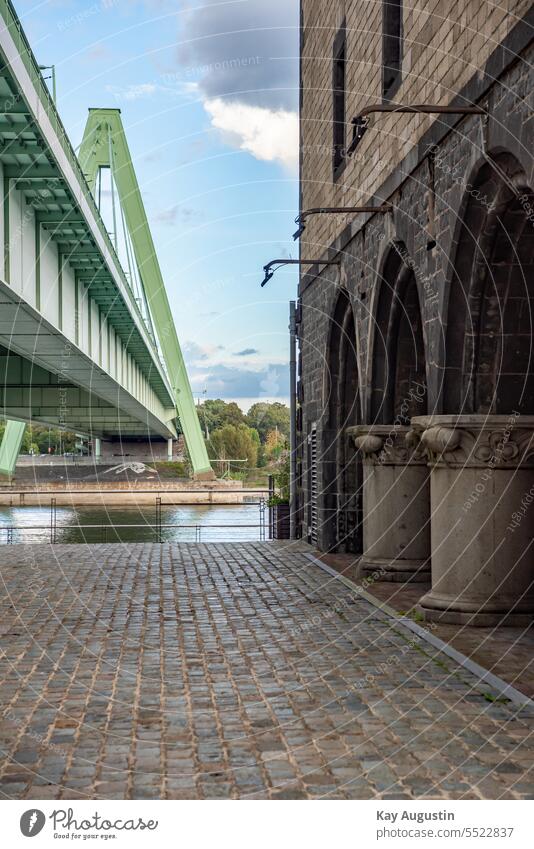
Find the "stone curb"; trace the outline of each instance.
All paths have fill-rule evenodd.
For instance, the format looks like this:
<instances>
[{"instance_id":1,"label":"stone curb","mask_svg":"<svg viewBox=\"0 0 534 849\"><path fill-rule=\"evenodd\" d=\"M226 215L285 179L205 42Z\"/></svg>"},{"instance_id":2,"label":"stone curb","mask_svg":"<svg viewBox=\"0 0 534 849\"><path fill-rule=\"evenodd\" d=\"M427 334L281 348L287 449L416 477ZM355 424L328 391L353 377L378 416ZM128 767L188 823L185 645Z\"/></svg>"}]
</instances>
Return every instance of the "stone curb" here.
<instances>
[{"instance_id":1,"label":"stone curb","mask_svg":"<svg viewBox=\"0 0 534 849\"><path fill-rule=\"evenodd\" d=\"M534 709L534 701L505 681L469 658L407 617L400 616L391 606L377 599L350 579L342 575L313 555L305 552L304 557L337 580L341 581L347 588L357 591L357 594L400 624L452 659L463 668L487 684L501 696L509 699L512 703L521 707Z\"/></svg>"}]
</instances>

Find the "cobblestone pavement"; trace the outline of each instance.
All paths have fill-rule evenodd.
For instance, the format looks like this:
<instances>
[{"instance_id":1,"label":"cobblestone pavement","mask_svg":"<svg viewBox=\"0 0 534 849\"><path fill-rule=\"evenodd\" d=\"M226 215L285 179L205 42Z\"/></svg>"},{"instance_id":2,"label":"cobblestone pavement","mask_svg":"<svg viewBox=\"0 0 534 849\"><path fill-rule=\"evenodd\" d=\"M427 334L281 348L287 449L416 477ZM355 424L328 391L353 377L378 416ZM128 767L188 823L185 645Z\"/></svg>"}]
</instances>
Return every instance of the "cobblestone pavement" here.
<instances>
[{"instance_id":1,"label":"cobblestone pavement","mask_svg":"<svg viewBox=\"0 0 534 849\"><path fill-rule=\"evenodd\" d=\"M342 798L533 798L533 711L493 700L486 686L441 655L438 663L426 653L434 651L312 563L301 550L272 543L191 545L172 544L17 546L1 548L2 630L0 744L3 752L0 786L3 798L271 798L275 799Z\"/></svg>"}]
</instances>

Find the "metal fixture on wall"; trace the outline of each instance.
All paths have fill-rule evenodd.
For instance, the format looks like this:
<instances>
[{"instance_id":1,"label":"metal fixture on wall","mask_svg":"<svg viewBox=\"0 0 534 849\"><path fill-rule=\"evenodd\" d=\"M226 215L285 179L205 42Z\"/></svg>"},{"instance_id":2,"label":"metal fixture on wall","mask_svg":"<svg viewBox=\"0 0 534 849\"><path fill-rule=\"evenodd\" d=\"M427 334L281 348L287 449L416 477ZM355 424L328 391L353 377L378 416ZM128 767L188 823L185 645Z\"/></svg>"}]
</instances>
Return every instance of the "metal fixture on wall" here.
<instances>
[{"instance_id":1,"label":"metal fixture on wall","mask_svg":"<svg viewBox=\"0 0 534 849\"><path fill-rule=\"evenodd\" d=\"M391 212L393 208L392 204L385 203L377 207L369 205L350 207L319 207L307 209L300 213L295 219L295 223L299 225L298 230L293 235L294 240L299 239L306 227L306 220L309 216L318 214L369 213L384 213Z\"/></svg>"},{"instance_id":2,"label":"metal fixture on wall","mask_svg":"<svg viewBox=\"0 0 534 849\"><path fill-rule=\"evenodd\" d=\"M374 104L364 108L360 114L352 119L353 131L353 136L352 141L347 151L349 157L353 154L368 128L369 124L369 116L374 113L432 114L471 115L483 115L487 114L486 110L479 106L444 106L424 104L410 105L406 105L390 103L391 104Z\"/></svg>"},{"instance_id":3,"label":"metal fixture on wall","mask_svg":"<svg viewBox=\"0 0 534 849\"><path fill-rule=\"evenodd\" d=\"M330 261L313 259L274 259L265 265L263 268L265 275L264 279L261 284L261 287L265 286L267 282L271 279L275 272L279 268L285 265L319 265L326 266L339 265L341 261L337 260ZM277 266L277 268L273 268L273 266Z\"/></svg>"}]
</instances>

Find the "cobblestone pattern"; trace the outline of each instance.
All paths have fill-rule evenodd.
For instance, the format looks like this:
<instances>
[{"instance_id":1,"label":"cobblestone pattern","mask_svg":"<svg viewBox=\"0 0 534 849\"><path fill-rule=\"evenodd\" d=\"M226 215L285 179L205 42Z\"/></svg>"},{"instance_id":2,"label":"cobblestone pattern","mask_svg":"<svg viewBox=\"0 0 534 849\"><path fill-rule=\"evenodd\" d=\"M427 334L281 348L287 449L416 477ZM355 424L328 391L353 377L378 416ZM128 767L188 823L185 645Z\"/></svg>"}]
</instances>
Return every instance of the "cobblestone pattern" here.
<instances>
[{"instance_id":1,"label":"cobblestone pattern","mask_svg":"<svg viewBox=\"0 0 534 849\"><path fill-rule=\"evenodd\" d=\"M412 635L307 560L299 548L268 544L39 546L2 548L1 766L0 788L3 798L47 799L100 798L252 798L293 799L324 798L532 798L533 713L489 698L487 687L446 659L435 663Z\"/></svg>"}]
</instances>

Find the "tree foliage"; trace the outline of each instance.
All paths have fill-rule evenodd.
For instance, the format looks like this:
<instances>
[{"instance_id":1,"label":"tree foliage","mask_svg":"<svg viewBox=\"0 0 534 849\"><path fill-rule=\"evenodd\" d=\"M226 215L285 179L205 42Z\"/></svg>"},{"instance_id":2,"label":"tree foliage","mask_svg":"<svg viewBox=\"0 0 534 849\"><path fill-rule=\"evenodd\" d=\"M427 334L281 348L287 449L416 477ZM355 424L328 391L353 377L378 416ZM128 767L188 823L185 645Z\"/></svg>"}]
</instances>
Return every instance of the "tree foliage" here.
<instances>
[{"instance_id":1,"label":"tree foliage","mask_svg":"<svg viewBox=\"0 0 534 849\"><path fill-rule=\"evenodd\" d=\"M267 433L278 430L288 441L290 429L290 411L286 404L279 402L270 403L266 402L258 402L251 407L246 417L246 421L249 426L254 428L258 431L262 444L266 443Z\"/></svg>"},{"instance_id":2,"label":"tree foliage","mask_svg":"<svg viewBox=\"0 0 534 849\"><path fill-rule=\"evenodd\" d=\"M227 424L212 432L208 444L208 449L212 459L229 460L245 460L247 467L252 468L257 466L259 439L258 433L244 424ZM244 464L236 463L231 468L237 472Z\"/></svg>"},{"instance_id":3,"label":"tree foliage","mask_svg":"<svg viewBox=\"0 0 534 849\"><path fill-rule=\"evenodd\" d=\"M266 459L275 462L279 460L284 449L287 448L288 441L284 434L279 429L267 431L264 448Z\"/></svg>"},{"instance_id":4,"label":"tree foliage","mask_svg":"<svg viewBox=\"0 0 534 849\"><path fill-rule=\"evenodd\" d=\"M67 431L63 431L57 428L49 428L43 425L27 425L24 434L21 445L20 453L25 454L29 454L30 452L43 454L54 453L62 453L74 451L77 438L74 433ZM6 425L6 421L0 421L0 440L3 438Z\"/></svg>"},{"instance_id":5,"label":"tree foliage","mask_svg":"<svg viewBox=\"0 0 534 849\"><path fill-rule=\"evenodd\" d=\"M236 426L245 423L245 416L243 412L235 402L226 402L220 399L205 401L197 407L200 423L204 432L209 434L213 431L217 430L227 425L232 425Z\"/></svg>"},{"instance_id":6,"label":"tree foliage","mask_svg":"<svg viewBox=\"0 0 534 849\"><path fill-rule=\"evenodd\" d=\"M263 466L270 462L279 463L282 452L288 447L290 420L289 407L279 402L257 402L250 409L246 416L236 403L216 399L203 401L197 408L200 423L206 439L209 454L212 459L233 459L246 460L249 467ZM243 468L244 464L235 464L233 471L237 471L239 466Z\"/></svg>"}]
</instances>

